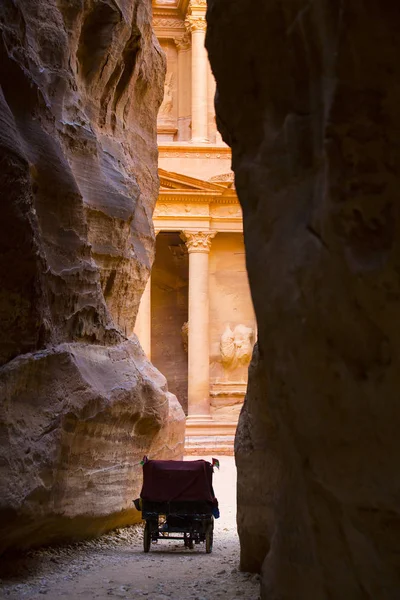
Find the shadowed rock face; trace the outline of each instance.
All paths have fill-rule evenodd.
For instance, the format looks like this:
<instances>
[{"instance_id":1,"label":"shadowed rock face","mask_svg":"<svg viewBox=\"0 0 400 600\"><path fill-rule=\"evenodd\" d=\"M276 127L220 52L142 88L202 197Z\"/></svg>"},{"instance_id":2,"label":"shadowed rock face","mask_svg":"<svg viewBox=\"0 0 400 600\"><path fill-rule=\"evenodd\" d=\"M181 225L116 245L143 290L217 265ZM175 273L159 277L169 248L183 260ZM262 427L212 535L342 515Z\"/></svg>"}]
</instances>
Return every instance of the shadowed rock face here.
<instances>
[{"instance_id":1,"label":"shadowed rock face","mask_svg":"<svg viewBox=\"0 0 400 600\"><path fill-rule=\"evenodd\" d=\"M259 340L250 369L249 387L236 438L236 458L238 469L238 524L241 543L241 568L262 571L262 597L269 600L395 598L400 588L400 480L398 470L400 451L399 359L400 353L399 215L400 113L400 40L397 30L400 19L400 6L387 2L282 2L278 0L209 0L207 45L218 88L216 103L220 130L232 149L237 190L243 207L248 272L258 323Z\"/></svg>"},{"instance_id":2,"label":"shadowed rock face","mask_svg":"<svg viewBox=\"0 0 400 600\"><path fill-rule=\"evenodd\" d=\"M138 306L153 260L154 238L151 216L158 192L156 133L156 115L162 96L165 62L151 28L151 0L4 0L0 6L0 321L0 513L1 547L42 542L63 534L70 536L93 533L136 518L130 504L140 485L140 468L134 466L145 452L162 457L181 456L184 421L175 399L167 391L164 378L150 367L132 334Z\"/></svg>"}]
</instances>

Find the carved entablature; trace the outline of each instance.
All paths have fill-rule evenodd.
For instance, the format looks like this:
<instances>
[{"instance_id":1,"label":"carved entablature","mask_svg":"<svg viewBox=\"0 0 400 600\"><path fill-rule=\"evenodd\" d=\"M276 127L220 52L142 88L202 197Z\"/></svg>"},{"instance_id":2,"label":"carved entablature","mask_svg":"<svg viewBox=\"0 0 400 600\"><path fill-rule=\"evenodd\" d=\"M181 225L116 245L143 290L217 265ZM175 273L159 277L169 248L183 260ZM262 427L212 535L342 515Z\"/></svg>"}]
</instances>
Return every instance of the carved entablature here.
<instances>
[{"instance_id":1,"label":"carved entablature","mask_svg":"<svg viewBox=\"0 0 400 600\"><path fill-rule=\"evenodd\" d=\"M153 20L153 26L156 28L181 29L182 29L183 22L181 19L164 17L154 17Z\"/></svg>"},{"instance_id":2,"label":"carved entablature","mask_svg":"<svg viewBox=\"0 0 400 600\"><path fill-rule=\"evenodd\" d=\"M160 185L159 197L153 214L154 224L164 231L201 231L236 232L243 233L241 208L235 191L226 186L226 182L220 183L201 180L194 177L159 169Z\"/></svg>"},{"instance_id":3,"label":"carved entablature","mask_svg":"<svg viewBox=\"0 0 400 600\"><path fill-rule=\"evenodd\" d=\"M241 208L239 204L228 204L224 205L215 203L210 205L210 217L214 219L220 218L221 219L237 219L242 220L242 213Z\"/></svg>"},{"instance_id":4,"label":"carved entablature","mask_svg":"<svg viewBox=\"0 0 400 600\"><path fill-rule=\"evenodd\" d=\"M210 213L209 206L208 204L192 203L157 203L153 214L153 218L170 216L178 218L180 217L203 216L208 217Z\"/></svg>"},{"instance_id":5,"label":"carved entablature","mask_svg":"<svg viewBox=\"0 0 400 600\"><path fill-rule=\"evenodd\" d=\"M211 250L211 244L213 237L217 234L214 232L210 232L198 231L194 232L188 231L183 231L181 234L181 238L185 241L189 254L194 252L207 253Z\"/></svg>"},{"instance_id":6,"label":"carved entablature","mask_svg":"<svg viewBox=\"0 0 400 600\"><path fill-rule=\"evenodd\" d=\"M181 38L187 34L187 29L185 23L183 19L166 16L155 16L153 19L153 26L156 34L159 40L169 40L174 41L177 39Z\"/></svg>"}]
</instances>

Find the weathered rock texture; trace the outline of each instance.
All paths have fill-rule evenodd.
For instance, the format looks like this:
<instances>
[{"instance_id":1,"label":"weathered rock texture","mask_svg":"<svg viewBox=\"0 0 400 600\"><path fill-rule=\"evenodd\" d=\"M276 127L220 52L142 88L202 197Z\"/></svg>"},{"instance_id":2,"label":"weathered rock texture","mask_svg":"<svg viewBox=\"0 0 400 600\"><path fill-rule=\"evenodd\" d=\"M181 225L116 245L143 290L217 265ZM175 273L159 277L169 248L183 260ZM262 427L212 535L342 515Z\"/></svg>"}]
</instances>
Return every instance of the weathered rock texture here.
<instances>
[{"instance_id":1,"label":"weathered rock texture","mask_svg":"<svg viewBox=\"0 0 400 600\"><path fill-rule=\"evenodd\" d=\"M238 523L241 542L241 562L243 569L262 570L262 597L269 600L397 599L400 588L400 448L399 361L400 351L399 214L398 191L400 183L400 69L399 4L374 0L361 2L254 0L209 0L207 45L218 87L217 104L219 128L232 148L237 190L243 206L248 273L259 326L259 342L251 364L249 388L236 439L236 457L238 468Z\"/></svg>"},{"instance_id":2,"label":"weathered rock texture","mask_svg":"<svg viewBox=\"0 0 400 600\"><path fill-rule=\"evenodd\" d=\"M70 537L74 538L97 534L113 527L135 522L138 516L131 501L139 495L142 469L139 463L145 453L153 457L174 457L182 453L183 422L181 409L176 397L166 391L165 378L148 362L138 343L128 342L109 347L81 344L62 344L50 350L26 354L11 361L1 371L0 392L3 403L1 413L1 440L2 444L1 467L1 548L37 544Z\"/></svg>"},{"instance_id":3,"label":"weathered rock texture","mask_svg":"<svg viewBox=\"0 0 400 600\"><path fill-rule=\"evenodd\" d=\"M183 415L159 374L146 361L132 333L139 303L153 259L154 237L151 216L158 190L156 135L156 114L161 101L165 64L151 28L151 0L3 0L0 5L0 168L0 446L0 548L46 541L64 535L74 536L94 533L135 518L130 505L140 485L139 459L145 453L160 456L179 456L182 451Z\"/></svg>"}]
</instances>

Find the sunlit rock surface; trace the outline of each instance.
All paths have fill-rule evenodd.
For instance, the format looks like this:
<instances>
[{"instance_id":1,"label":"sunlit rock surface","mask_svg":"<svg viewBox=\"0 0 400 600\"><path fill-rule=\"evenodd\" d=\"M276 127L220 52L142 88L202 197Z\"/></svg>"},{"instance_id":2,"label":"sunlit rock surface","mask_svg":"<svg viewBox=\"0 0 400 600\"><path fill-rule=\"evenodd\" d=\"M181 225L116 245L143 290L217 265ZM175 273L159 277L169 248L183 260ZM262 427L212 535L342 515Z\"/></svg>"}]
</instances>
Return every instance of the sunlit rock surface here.
<instances>
[{"instance_id":1,"label":"sunlit rock surface","mask_svg":"<svg viewBox=\"0 0 400 600\"><path fill-rule=\"evenodd\" d=\"M331 600L376 598L387 600L397 598L400 588L400 436L399 371L400 343L399 222L400 44L400 7L394 3L308 2L209 0L207 45L218 86L217 107L219 128L232 148L236 185L243 208L248 271L258 323L259 340L250 370L249 389L235 441L238 470L238 523L241 542L241 566L247 570L262 570L262 598L270 600Z\"/></svg>"},{"instance_id":2,"label":"sunlit rock surface","mask_svg":"<svg viewBox=\"0 0 400 600\"><path fill-rule=\"evenodd\" d=\"M156 132L156 115L162 96L165 62L151 28L151 0L81 0L3 0L0 5L0 326L0 549L9 545L43 542L65 534L71 536L96 532L136 518L130 503L140 484L139 456L145 453L178 458L182 453L184 416L165 387L165 381L147 362L132 334L140 298L153 261L154 237L151 216L158 192Z\"/></svg>"},{"instance_id":3,"label":"sunlit rock surface","mask_svg":"<svg viewBox=\"0 0 400 600\"><path fill-rule=\"evenodd\" d=\"M175 396L167 392L165 379L147 360L138 343L130 341L110 347L80 344L62 344L54 348L18 357L2 368L0 392L3 403L0 413L2 428L2 457L0 490L2 502L2 532L0 548L27 545L66 538L91 535L138 519L131 500L140 494L142 468L140 462L144 455L173 458L181 454L184 428L180 406Z\"/></svg>"}]
</instances>

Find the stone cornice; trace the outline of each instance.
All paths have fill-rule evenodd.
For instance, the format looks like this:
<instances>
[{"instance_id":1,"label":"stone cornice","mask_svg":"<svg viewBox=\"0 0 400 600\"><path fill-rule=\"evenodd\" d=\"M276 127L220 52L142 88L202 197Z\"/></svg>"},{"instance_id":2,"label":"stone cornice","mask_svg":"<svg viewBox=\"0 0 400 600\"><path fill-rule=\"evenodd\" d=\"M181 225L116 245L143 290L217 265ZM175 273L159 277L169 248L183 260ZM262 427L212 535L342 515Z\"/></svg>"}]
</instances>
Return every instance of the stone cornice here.
<instances>
[{"instance_id":1,"label":"stone cornice","mask_svg":"<svg viewBox=\"0 0 400 600\"><path fill-rule=\"evenodd\" d=\"M207 9L207 0L189 0L187 12L187 14L192 15L201 15L205 17L205 16Z\"/></svg>"},{"instance_id":2,"label":"stone cornice","mask_svg":"<svg viewBox=\"0 0 400 600\"><path fill-rule=\"evenodd\" d=\"M174 157L179 158L188 157L186 158L192 157L213 158L218 159L222 158L226 159L231 157L231 150L228 146L205 144L200 145L188 143L171 142L170 144L160 144L158 148L160 157Z\"/></svg>"},{"instance_id":3,"label":"stone cornice","mask_svg":"<svg viewBox=\"0 0 400 600\"><path fill-rule=\"evenodd\" d=\"M172 190L160 190L159 195L159 200L163 202L176 203L192 203L211 204L215 205L219 204L224 205L239 205L238 199L235 193L227 195L222 195L217 192L191 192Z\"/></svg>"},{"instance_id":4,"label":"stone cornice","mask_svg":"<svg viewBox=\"0 0 400 600\"><path fill-rule=\"evenodd\" d=\"M243 233L243 222L240 207L233 213L221 215L222 214L214 214L206 210L204 214L199 213L195 209L195 205L188 205L189 211L175 211L173 206L168 206L162 205L156 208L153 217L154 228L158 231L199 231L208 231L216 233L221 232L234 232Z\"/></svg>"},{"instance_id":5,"label":"stone cornice","mask_svg":"<svg viewBox=\"0 0 400 600\"><path fill-rule=\"evenodd\" d=\"M184 19L186 16L189 4L189 0L176 0L175 4L161 2L158 0L153 0L152 4L153 8L153 16L178 17Z\"/></svg>"}]
</instances>

